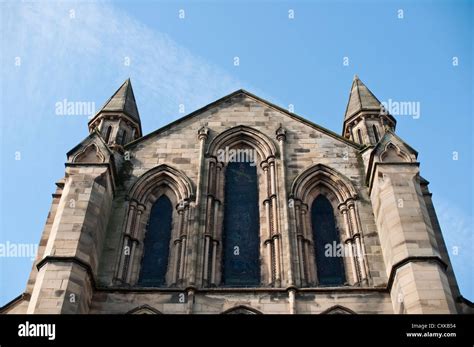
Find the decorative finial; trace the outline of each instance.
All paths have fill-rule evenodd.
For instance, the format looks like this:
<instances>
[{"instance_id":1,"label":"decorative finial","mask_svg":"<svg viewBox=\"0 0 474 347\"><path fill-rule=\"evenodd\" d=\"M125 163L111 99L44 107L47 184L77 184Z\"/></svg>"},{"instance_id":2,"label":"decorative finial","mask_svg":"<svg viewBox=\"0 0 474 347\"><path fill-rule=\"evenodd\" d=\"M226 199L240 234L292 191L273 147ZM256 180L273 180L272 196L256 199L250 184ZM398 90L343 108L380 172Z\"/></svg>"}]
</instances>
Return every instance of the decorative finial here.
<instances>
[{"instance_id":1,"label":"decorative finial","mask_svg":"<svg viewBox=\"0 0 474 347\"><path fill-rule=\"evenodd\" d=\"M285 141L286 139L286 131L283 127L281 123L280 122L279 127L276 131L277 139L279 142L280 140Z\"/></svg>"},{"instance_id":2,"label":"decorative finial","mask_svg":"<svg viewBox=\"0 0 474 347\"><path fill-rule=\"evenodd\" d=\"M207 139L209 131L209 128L207 127L207 123L201 127L198 131L198 137L200 140L205 139L203 140Z\"/></svg>"}]
</instances>

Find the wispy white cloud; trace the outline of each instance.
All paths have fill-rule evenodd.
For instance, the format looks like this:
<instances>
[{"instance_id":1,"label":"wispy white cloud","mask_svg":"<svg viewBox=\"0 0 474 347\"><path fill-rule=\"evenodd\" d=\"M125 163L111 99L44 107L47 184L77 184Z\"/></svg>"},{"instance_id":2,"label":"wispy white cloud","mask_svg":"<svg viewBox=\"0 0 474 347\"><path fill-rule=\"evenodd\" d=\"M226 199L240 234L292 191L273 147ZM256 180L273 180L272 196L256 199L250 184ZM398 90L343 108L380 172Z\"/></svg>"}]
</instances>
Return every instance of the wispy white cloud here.
<instances>
[{"instance_id":1,"label":"wispy white cloud","mask_svg":"<svg viewBox=\"0 0 474 347\"><path fill-rule=\"evenodd\" d=\"M1 27L7 38L3 44L7 64L1 69L13 85L22 85L22 93L28 96L28 101L38 107L44 106L44 112L37 113L48 117L52 109L49 99L60 100L64 97L78 97L86 91L95 91L85 96L96 99L98 107L127 77L131 76L141 114L152 119L143 119L144 126L151 130L178 116L179 105L184 104L187 113L241 87L241 83L229 73L193 53L173 40L170 36L147 27L109 3L69 2L28 2L5 5L8 13ZM13 60L18 55L22 60L21 68L13 69Z\"/></svg>"},{"instance_id":2,"label":"wispy white cloud","mask_svg":"<svg viewBox=\"0 0 474 347\"><path fill-rule=\"evenodd\" d=\"M166 34L154 31L114 7L110 2L28 2L2 2L0 12L0 54L1 88L0 117L0 160L2 168L0 175L0 241L36 243L47 213L52 183L62 175L64 154L87 135L87 117L56 116L55 104L62 100L95 102L98 108L126 78L131 77L141 116L144 132L149 132L182 115L178 113L179 104L184 104L187 113L241 87L240 82L230 74L183 47ZM1 258L0 263L0 305L18 295L24 288L31 266L29 260ZM18 205L30 211L28 218L24 218ZM16 152L21 153L21 162L13 159ZM130 60L130 67L124 64L127 56Z\"/></svg>"}]
</instances>

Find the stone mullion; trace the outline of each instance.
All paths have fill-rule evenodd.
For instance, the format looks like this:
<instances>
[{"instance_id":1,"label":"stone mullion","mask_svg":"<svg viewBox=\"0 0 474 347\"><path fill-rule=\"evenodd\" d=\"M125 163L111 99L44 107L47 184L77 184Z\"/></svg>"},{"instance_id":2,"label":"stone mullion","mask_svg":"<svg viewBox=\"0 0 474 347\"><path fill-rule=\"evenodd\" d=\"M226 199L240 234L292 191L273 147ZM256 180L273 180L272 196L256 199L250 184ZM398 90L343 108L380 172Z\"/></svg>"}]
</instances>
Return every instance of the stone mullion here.
<instances>
[{"instance_id":1,"label":"stone mullion","mask_svg":"<svg viewBox=\"0 0 474 347\"><path fill-rule=\"evenodd\" d=\"M272 222L272 236L274 252L275 274L275 285L280 287L281 281L281 239L279 231L278 215L277 206L276 184L275 163L274 158L270 158L273 160L269 161L270 183L271 202Z\"/></svg>"},{"instance_id":2,"label":"stone mullion","mask_svg":"<svg viewBox=\"0 0 474 347\"><path fill-rule=\"evenodd\" d=\"M205 168L207 162L205 158L205 148L209 133L209 128L206 126L202 126L198 131L199 149L198 166L199 164L196 186L196 195L194 201L188 201L191 205L191 220L186 220L186 223L192 223L192 227L195 232L190 233L189 237L190 249L190 256L188 262L189 270L187 275L188 283L191 285L196 285L196 281L200 280L198 273L201 269L198 269L199 257L200 250L202 246L200 236L201 226L204 221L200 218L204 214L205 202L202 198L205 180L204 176Z\"/></svg>"},{"instance_id":3,"label":"stone mullion","mask_svg":"<svg viewBox=\"0 0 474 347\"><path fill-rule=\"evenodd\" d=\"M178 282L179 278L179 270L181 259L181 245L182 247L181 238L183 221L184 211L182 208L178 207L178 218L177 237L174 241L174 254L173 271L172 276L174 285Z\"/></svg>"},{"instance_id":4,"label":"stone mullion","mask_svg":"<svg viewBox=\"0 0 474 347\"><path fill-rule=\"evenodd\" d=\"M273 158L270 158L273 160L269 161L270 183L270 192L272 196L275 195L276 195L276 182L275 175L276 177L275 168L275 162Z\"/></svg>"},{"instance_id":5,"label":"stone mullion","mask_svg":"<svg viewBox=\"0 0 474 347\"><path fill-rule=\"evenodd\" d=\"M297 262L302 286L306 286L305 266L303 246L304 242L304 236L302 232L301 217L301 212L300 201L295 204L295 215L297 242Z\"/></svg>"},{"instance_id":6,"label":"stone mullion","mask_svg":"<svg viewBox=\"0 0 474 347\"><path fill-rule=\"evenodd\" d=\"M301 281L300 286L304 286L302 273L301 268L301 256L300 239L301 239L299 222L299 206L300 202L298 201L293 201L293 218L294 222L293 226L295 231L296 237L296 248L297 246L296 255L296 262L297 266L296 279L297 281Z\"/></svg>"},{"instance_id":7,"label":"stone mullion","mask_svg":"<svg viewBox=\"0 0 474 347\"><path fill-rule=\"evenodd\" d=\"M224 198L224 166L222 162L218 162L216 165L217 170L216 171L216 197L214 215L213 241L212 246L212 255L211 278L211 285L218 285L219 275L218 271L219 267L218 258L220 250L219 247L222 243L221 241L223 224L223 219L222 202Z\"/></svg>"},{"instance_id":8,"label":"stone mullion","mask_svg":"<svg viewBox=\"0 0 474 347\"><path fill-rule=\"evenodd\" d=\"M350 140L354 141L353 129L352 125L349 125L348 128L349 132Z\"/></svg>"},{"instance_id":9,"label":"stone mullion","mask_svg":"<svg viewBox=\"0 0 474 347\"><path fill-rule=\"evenodd\" d=\"M181 240L177 238L174 242L174 253L173 272L173 284L176 285L178 281L178 279L179 273L178 272L180 264L181 244Z\"/></svg>"},{"instance_id":10,"label":"stone mullion","mask_svg":"<svg viewBox=\"0 0 474 347\"><path fill-rule=\"evenodd\" d=\"M351 266L351 270L353 274L353 283L351 284L356 284L359 282L357 269L356 266L355 257L353 249L353 243L351 239L347 239L345 242L346 249L348 250L349 254L350 262Z\"/></svg>"},{"instance_id":11,"label":"stone mullion","mask_svg":"<svg viewBox=\"0 0 474 347\"><path fill-rule=\"evenodd\" d=\"M188 228L189 210L189 206L187 203L184 207L184 212L182 216L182 226L180 238L181 240L181 253L180 257L179 276L179 283L183 283L185 279L186 269L186 263L187 251L186 253L187 246Z\"/></svg>"},{"instance_id":12,"label":"stone mullion","mask_svg":"<svg viewBox=\"0 0 474 347\"><path fill-rule=\"evenodd\" d=\"M184 235L181 239L181 252L180 257L179 276L179 283L181 283L184 281L185 265L186 248L187 244L187 240L185 236Z\"/></svg>"},{"instance_id":13,"label":"stone mullion","mask_svg":"<svg viewBox=\"0 0 474 347\"><path fill-rule=\"evenodd\" d=\"M276 276L276 266L274 244L273 240L274 228L274 224L272 207L271 194L271 179L270 175L268 162L264 160L261 165L263 172L264 179L266 184L266 188L267 196L263 203L264 204L266 221L267 232L266 239L264 243L267 253L267 262L268 266L269 280L270 284L274 285Z\"/></svg>"},{"instance_id":14,"label":"stone mullion","mask_svg":"<svg viewBox=\"0 0 474 347\"><path fill-rule=\"evenodd\" d=\"M356 239L355 237L357 230L354 230L355 225L354 220L352 216L350 205L350 200L348 204L348 210L349 212L347 213L348 221L351 233L351 241L353 256L354 261L356 270L356 274L357 284L360 284L362 277L360 266L359 259L357 252L355 240Z\"/></svg>"},{"instance_id":15,"label":"stone mullion","mask_svg":"<svg viewBox=\"0 0 474 347\"><path fill-rule=\"evenodd\" d=\"M130 201L127 216L127 220L126 220L124 233L123 242L121 250L119 264L116 278L123 283L125 281L124 276L126 272L126 267L128 267L130 252L130 232L133 221L135 217L136 209L136 201ZM128 246L128 254L126 254L125 250Z\"/></svg>"},{"instance_id":16,"label":"stone mullion","mask_svg":"<svg viewBox=\"0 0 474 347\"><path fill-rule=\"evenodd\" d=\"M361 266L363 270L364 274L363 275L363 281L365 281L367 285L370 277L369 272L368 263L366 257L365 246L363 240L363 231L362 226L357 208L355 201L352 207L352 211L358 230L358 239L360 250L360 259L362 263Z\"/></svg>"},{"instance_id":17,"label":"stone mullion","mask_svg":"<svg viewBox=\"0 0 474 347\"><path fill-rule=\"evenodd\" d=\"M301 235L297 235L298 247L298 261L299 265L300 275L302 286L306 286L307 285L307 281L305 271L305 264L304 257L305 259L304 252L304 240Z\"/></svg>"},{"instance_id":18,"label":"stone mullion","mask_svg":"<svg viewBox=\"0 0 474 347\"><path fill-rule=\"evenodd\" d=\"M314 250L314 242L312 234L312 231L310 223L310 217L307 212L308 208L306 204L305 205L304 225L306 232L306 245L307 249L308 263L307 261L309 272L312 274L308 276L312 284L317 284L318 279L317 276L317 267L315 255Z\"/></svg>"},{"instance_id":19,"label":"stone mullion","mask_svg":"<svg viewBox=\"0 0 474 347\"><path fill-rule=\"evenodd\" d=\"M358 283L359 279L358 272L356 266L356 260L354 256L353 249L352 226L348 214L348 210L346 205L341 205L339 208L343 216L345 226L346 234L346 238L344 242L349 252L350 264L353 275L353 279L354 283Z\"/></svg>"},{"instance_id":20,"label":"stone mullion","mask_svg":"<svg viewBox=\"0 0 474 347\"><path fill-rule=\"evenodd\" d=\"M293 254L295 247L295 239L290 228L290 223L287 186L287 178L286 171L287 167L286 158L286 150L285 146L286 138L286 130L280 125L276 132L276 138L278 142L280 155L280 180L281 178L280 190L277 195L283 199L279 200L282 205L280 207L282 215L281 225L279 225L279 232L281 236L282 248L282 265L286 265L284 271L286 275L284 279L285 279L287 285L291 286L295 284L293 269ZM283 262L283 253L287 261Z\"/></svg>"},{"instance_id":21,"label":"stone mullion","mask_svg":"<svg viewBox=\"0 0 474 347\"><path fill-rule=\"evenodd\" d=\"M209 265L210 243L211 242L210 237L207 233L205 236L204 256L203 261L203 277L204 285L208 285Z\"/></svg>"},{"instance_id":22,"label":"stone mullion","mask_svg":"<svg viewBox=\"0 0 474 347\"><path fill-rule=\"evenodd\" d=\"M299 229L301 236L301 252L302 272L303 276L304 274L304 280L306 281L306 285L309 282L307 274L307 268L308 264L306 260L305 243L306 239L305 238L304 224L303 215L304 214L302 205L300 205L299 208L299 215L298 213L299 221Z\"/></svg>"},{"instance_id":23,"label":"stone mullion","mask_svg":"<svg viewBox=\"0 0 474 347\"><path fill-rule=\"evenodd\" d=\"M208 128L204 126L204 127L200 128L198 132L199 148L199 168L197 181L196 198L196 203L200 205L200 199L201 195L203 171L205 163L205 144L208 137L209 128L208 130Z\"/></svg>"},{"instance_id":24,"label":"stone mullion","mask_svg":"<svg viewBox=\"0 0 474 347\"><path fill-rule=\"evenodd\" d=\"M274 266L272 245L272 241L271 236L272 238L271 223L270 202L269 198L264 200L265 215L267 223L267 232L266 239L264 242L267 251L267 255L268 273L270 283L274 283L275 275L274 270Z\"/></svg>"},{"instance_id":25,"label":"stone mullion","mask_svg":"<svg viewBox=\"0 0 474 347\"><path fill-rule=\"evenodd\" d=\"M203 263L203 283L206 287L209 283L209 276L210 270L209 262L211 257L210 253L212 245L211 246L212 227L214 216L214 206L215 194L217 185L216 182L216 159L212 158L209 164L209 172L207 190L207 198L205 218L204 242Z\"/></svg>"},{"instance_id":26,"label":"stone mullion","mask_svg":"<svg viewBox=\"0 0 474 347\"><path fill-rule=\"evenodd\" d=\"M362 118L363 125L364 125L362 130L365 135L364 139L366 139L367 140L362 142L370 145L372 142L370 138L369 130L367 126L367 123L366 118L364 115Z\"/></svg>"},{"instance_id":27,"label":"stone mullion","mask_svg":"<svg viewBox=\"0 0 474 347\"><path fill-rule=\"evenodd\" d=\"M210 281L213 286L217 285L216 281L217 271L217 252L218 242L217 240L213 240L212 253L212 258L211 277L211 281Z\"/></svg>"},{"instance_id":28,"label":"stone mullion","mask_svg":"<svg viewBox=\"0 0 474 347\"><path fill-rule=\"evenodd\" d=\"M314 263L315 261L313 254L311 241L309 239L305 239L304 245L305 257L307 266L306 269L307 273L306 273L308 285L310 285L314 284L316 275Z\"/></svg>"},{"instance_id":29,"label":"stone mullion","mask_svg":"<svg viewBox=\"0 0 474 347\"><path fill-rule=\"evenodd\" d=\"M144 210L144 205L138 204L135 218L134 219L132 228L133 232L131 234L131 240L130 259L126 276L126 283L131 283L132 279L131 277L135 260L136 249L139 243L138 238L141 217Z\"/></svg>"},{"instance_id":30,"label":"stone mullion","mask_svg":"<svg viewBox=\"0 0 474 347\"><path fill-rule=\"evenodd\" d=\"M213 221L212 240L211 249L212 247L211 254L211 261L210 272L211 270L210 280L211 284L215 284L216 271L217 253L218 242L217 239L218 217L219 213L220 201L216 199L214 202L214 213L213 217L214 217Z\"/></svg>"},{"instance_id":31,"label":"stone mullion","mask_svg":"<svg viewBox=\"0 0 474 347\"><path fill-rule=\"evenodd\" d=\"M361 283L367 281L367 275L363 257L363 253L361 243L360 234L358 234L353 238L355 239L356 251L357 258L359 263L359 267L361 272Z\"/></svg>"},{"instance_id":32,"label":"stone mullion","mask_svg":"<svg viewBox=\"0 0 474 347\"><path fill-rule=\"evenodd\" d=\"M98 127L97 125L97 129L98 129L100 134L102 134L104 121L104 118L101 118Z\"/></svg>"},{"instance_id":33,"label":"stone mullion","mask_svg":"<svg viewBox=\"0 0 474 347\"><path fill-rule=\"evenodd\" d=\"M132 243L131 239L129 235L125 235L123 241L122 253L123 252L124 252L121 258L120 268L120 272L119 272L117 277L121 283L126 283L126 276L125 276L128 271L128 269L130 261L130 257L131 243ZM127 249L128 254L125 254L125 249Z\"/></svg>"},{"instance_id":34,"label":"stone mullion","mask_svg":"<svg viewBox=\"0 0 474 347\"><path fill-rule=\"evenodd\" d=\"M355 244L356 250L356 256L361 277L360 278L360 282L365 282L367 279L366 265L364 261L364 256L361 242L361 238L360 221L359 223L355 209L355 202L350 200L349 207L349 215L352 222L354 232L353 236Z\"/></svg>"},{"instance_id":35,"label":"stone mullion","mask_svg":"<svg viewBox=\"0 0 474 347\"><path fill-rule=\"evenodd\" d=\"M304 204L302 204L300 210L301 208L301 224L303 239L303 251L304 255L305 265L304 269L306 278L308 284L312 283L312 276L313 278L311 271L311 262L309 250L310 244L306 222L307 216L307 206Z\"/></svg>"},{"instance_id":36,"label":"stone mullion","mask_svg":"<svg viewBox=\"0 0 474 347\"><path fill-rule=\"evenodd\" d=\"M210 238L210 251L209 249L210 257L210 264L208 272L210 271L210 284L215 285L217 256L217 250L218 244L217 237L217 231L219 223L218 216L219 218L219 211L220 203L219 198L222 169L222 164L218 162L216 164L214 185L213 190L214 196L213 207L212 226Z\"/></svg>"}]
</instances>

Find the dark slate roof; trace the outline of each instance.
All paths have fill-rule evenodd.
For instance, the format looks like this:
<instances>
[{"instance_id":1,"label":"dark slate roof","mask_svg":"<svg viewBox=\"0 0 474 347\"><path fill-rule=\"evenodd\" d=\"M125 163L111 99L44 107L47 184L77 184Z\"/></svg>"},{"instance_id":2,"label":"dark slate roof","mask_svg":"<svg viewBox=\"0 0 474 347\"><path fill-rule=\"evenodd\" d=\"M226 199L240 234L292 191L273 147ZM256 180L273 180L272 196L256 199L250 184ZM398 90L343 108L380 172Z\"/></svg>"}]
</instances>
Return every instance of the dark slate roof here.
<instances>
[{"instance_id":1,"label":"dark slate roof","mask_svg":"<svg viewBox=\"0 0 474 347\"><path fill-rule=\"evenodd\" d=\"M363 111L380 111L380 107L381 103L375 96L358 77L356 74L353 81L350 95L345 114L344 120L348 120L351 117L358 112Z\"/></svg>"}]
</instances>

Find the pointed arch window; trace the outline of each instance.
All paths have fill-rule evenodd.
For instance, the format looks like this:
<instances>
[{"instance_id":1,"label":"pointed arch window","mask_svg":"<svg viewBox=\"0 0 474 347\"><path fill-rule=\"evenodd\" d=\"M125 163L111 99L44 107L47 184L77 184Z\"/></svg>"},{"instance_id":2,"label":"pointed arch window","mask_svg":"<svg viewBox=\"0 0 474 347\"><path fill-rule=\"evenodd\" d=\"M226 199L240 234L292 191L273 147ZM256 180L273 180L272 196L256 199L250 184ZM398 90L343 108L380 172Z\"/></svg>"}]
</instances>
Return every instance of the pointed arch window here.
<instances>
[{"instance_id":1,"label":"pointed arch window","mask_svg":"<svg viewBox=\"0 0 474 347\"><path fill-rule=\"evenodd\" d=\"M223 283L227 286L251 286L260 285L259 239L258 177L255 165L247 162L230 162L227 166L225 174L224 234L223 241Z\"/></svg>"},{"instance_id":2,"label":"pointed arch window","mask_svg":"<svg viewBox=\"0 0 474 347\"><path fill-rule=\"evenodd\" d=\"M359 129L357 129L358 142L361 144L362 144L362 137L361 130Z\"/></svg>"},{"instance_id":3,"label":"pointed arch window","mask_svg":"<svg viewBox=\"0 0 474 347\"><path fill-rule=\"evenodd\" d=\"M345 284L345 274L342 256L336 252L340 246L338 231L336 226L333 208L329 200L323 195L319 195L314 201L311 208L312 231L313 235L315 259L317 268L318 281L320 285L336 286Z\"/></svg>"},{"instance_id":4,"label":"pointed arch window","mask_svg":"<svg viewBox=\"0 0 474 347\"><path fill-rule=\"evenodd\" d=\"M112 126L108 126L106 130L105 137L105 143L107 143L108 145L111 136Z\"/></svg>"},{"instance_id":5,"label":"pointed arch window","mask_svg":"<svg viewBox=\"0 0 474 347\"><path fill-rule=\"evenodd\" d=\"M138 284L142 286L157 287L165 285L166 281L166 275L168 267L169 249L171 236L172 218L172 205L169 199L166 195L162 195L154 204L151 211L144 242L144 252Z\"/></svg>"},{"instance_id":6,"label":"pointed arch window","mask_svg":"<svg viewBox=\"0 0 474 347\"><path fill-rule=\"evenodd\" d=\"M116 143L122 145L126 144L125 143L126 130L122 129L118 131L118 134Z\"/></svg>"},{"instance_id":7,"label":"pointed arch window","mask_svg":"<svg viewBox=\"0 0 474 347\"><path fill-rule=\"evenodd\" d=\"M373 125L372 127L375 140L376 143L380 142L379 141L379 136L378 131L376 125Z\"/></svg>"},{"instance_id":8,"label":"pointed arch window","mask_svg":"<svg viewBox=\"0 0 474 347\"><path fill-rule=\"evenodd\" d=\"M122 131L121 144L122 146L126 144L126 141L127 131L125 130Z\"/></svg>"}]
</instances>

